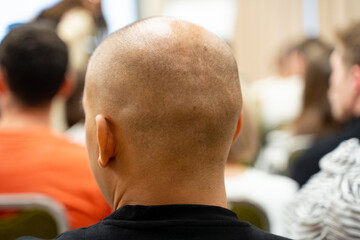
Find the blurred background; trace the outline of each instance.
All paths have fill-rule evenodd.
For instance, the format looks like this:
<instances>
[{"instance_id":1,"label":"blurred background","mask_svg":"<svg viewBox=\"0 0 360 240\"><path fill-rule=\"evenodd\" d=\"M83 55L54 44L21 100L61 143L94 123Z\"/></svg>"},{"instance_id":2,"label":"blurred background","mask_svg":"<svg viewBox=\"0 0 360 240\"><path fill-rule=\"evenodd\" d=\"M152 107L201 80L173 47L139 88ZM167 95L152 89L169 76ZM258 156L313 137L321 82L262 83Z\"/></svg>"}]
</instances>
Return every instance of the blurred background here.
<instances>
[{"instance_id":1,"label":"blurred background","mask_svg":"<svg viewBox=\"0 0 360 240\"><path fill-rule=\"evenodd\" d=\"M315 37L320 36L329 42L333 41L333 34L334 30L360 17L359 11L360 5L359 0L236 0L114 0L102 0L103 13L108 25L108 33L139 19L160 15L172 16L188 20L203 26L219 35L231 44L236 54L242 76L250 81L265 77L274 72L274 59L277 55L279 48L288 41L303 37ZM1 40L8 30L9 25L28 21L37 16L42 10L59 2L59 0L14 0L0 2L0 38Z\"/></svg>"},{"instance_id":2,"label":"blurred background","mask_svg":"<svg viewBox=\"0 0 360 240\"><path fill-rule=\"evenodd\" d=\"M360 18L360 0L171 0L15 0L10 1L0 1L0 41L10 29L24 23L41 20L50 20L50 26L54 27L61 38L67 43L70 53L70 70L76 82L75 87L66 99L55 99L52 115L52 127L75 136L77 142L84 143L83 113L79 103L81 99L84 78L87 62L93 50L107 35L137 20L154 16L171 16L190 21L204 27L218 35L232 47L238 64L246 111L244 125L239 141L241 151L240 160L270 172L285 174L291 155L308 147L312 141L338 128L337 124L330 116L327 97L328 79L331 70L328 59L331 52L337 30Z\"/></svg>"},{"instance_id":3,"label":"blurred background","mask_svg":"<svg viewBox=\"0 0 360 240\"><path fill-rule=\"evenodd\" d=\"M84 114L80 103L83 91L85 74L88 61L96 46L109 34L137 20L155 16L170 16L189 21L202 26L216 34L231 46L238 64L243 94L243 125L239 136L232 146L225 171L228 199L237 201L239 196L248 198L265 209L271 224L266 229L278 234L283 234L283 227L280 220L280 210L297 190L299 185L289 178L299 157L318 140L338 131L342 126L331 115L327 94L331 70L329 58L335 44L336 31L360 19L360 0L31 0L0 0L0 41L12 28L28 22L42 22L55 31L68 47L70 59L68 77L73 84L64 94L53 100L51 119L52 128L68 133L75 142L85 145Z\"/></svg>"}]
</instances>

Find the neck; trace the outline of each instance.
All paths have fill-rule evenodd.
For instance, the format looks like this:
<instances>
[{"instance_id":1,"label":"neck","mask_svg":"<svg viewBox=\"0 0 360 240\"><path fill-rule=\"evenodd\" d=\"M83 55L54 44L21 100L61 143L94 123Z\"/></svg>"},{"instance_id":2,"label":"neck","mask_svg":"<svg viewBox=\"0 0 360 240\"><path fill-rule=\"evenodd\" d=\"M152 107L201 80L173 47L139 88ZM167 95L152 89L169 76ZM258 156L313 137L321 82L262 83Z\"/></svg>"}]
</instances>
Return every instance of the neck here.
<instances>
[{"instance_id":1,"label":"neck","mask_svg":"<svg viewBox=\"0 0 360 240\"><path fill-rule=\"evenodd\" d=\"M21 106L15 107L16 106L6 108L2 108L0 123L0 128L14 128L33 127L50 126L49 119L50 109L50 105L46 105L46 106L35 108L19 107Z\"/></svg>"},{"instance_id":2,"label":"neck","mask_svg":"<svg viewBox=\"0 0 360 240\"><path fill-rule=\"evenodd\" d=\"M172 179L161 177L158 174L152 179L139 178L127 181L119 180L122 184L115 187L113 206L115 210L126 205L148 205L146 206L157 205L184 204L211 205L223 207L227 208L227 202L224 183L223 170L219 177L209 182L204 175L203 178L191 180L187 179L180 180L172 175ZM210 174L212 178L214 178L214 174ZM126 182L130 183L132 184L126 184Z\"/></svg>"}]
</instances>

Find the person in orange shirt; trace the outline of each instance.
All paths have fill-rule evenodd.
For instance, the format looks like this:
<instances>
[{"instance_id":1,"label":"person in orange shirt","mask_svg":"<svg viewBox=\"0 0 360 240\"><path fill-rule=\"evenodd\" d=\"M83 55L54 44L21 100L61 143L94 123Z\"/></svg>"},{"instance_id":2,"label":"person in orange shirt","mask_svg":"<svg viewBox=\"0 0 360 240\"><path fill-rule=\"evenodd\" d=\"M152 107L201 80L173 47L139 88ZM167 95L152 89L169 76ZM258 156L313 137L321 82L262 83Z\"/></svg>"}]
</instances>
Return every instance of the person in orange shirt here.
<instances>
[{"instance_id":1,"label":"person in orange shirt","mask_svg":"<svg viewBox=\"0 0 360 240\"><path fill-rule=\"evenodd\" d=\"M68 62L68 55L66 46L53 31L37 25L31 24L12 30L4 39L0 45L0 105L1 109L0 130L0 193L36 193L45 194L63 204L66 209L69 222L71 229L89 226L101 220L111 213L111 209L106 202L91 173L86 149L69 141L66 136L51 129L49 119L51 102L56 94L66 94L69 90L69 83L65 78Z\"/></svg>"}]
</instances>

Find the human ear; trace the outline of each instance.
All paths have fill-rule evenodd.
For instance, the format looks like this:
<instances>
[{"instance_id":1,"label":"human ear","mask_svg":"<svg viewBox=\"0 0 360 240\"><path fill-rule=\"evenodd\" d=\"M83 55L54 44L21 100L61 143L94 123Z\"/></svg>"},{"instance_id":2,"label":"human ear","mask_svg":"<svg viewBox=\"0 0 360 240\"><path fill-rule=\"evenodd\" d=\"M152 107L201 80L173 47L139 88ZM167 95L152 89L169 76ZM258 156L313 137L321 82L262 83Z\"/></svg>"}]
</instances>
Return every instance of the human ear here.
<instances>
[{"instance_id":1,"label":"human ear","mask_svg":"<svg viewBox=\"0 0 360 240\"><path fill-rule=\"evenodd\" d=\"M233 141L234 143L239 134L242 126L242 121L243 113L242 111L238 119L235 133L233 137Z\"/></svg>"},{"instance_id":2,"label":"human ear","mask_svg":"<svg viewBox=\"0 0 360 240\"><path fill-rule=\"evenodd\" d=\"M0 93L3 93L8 89L5 77L6 74L4 69L1 66L0 68Z\"/></svg>"},{"instance_id":3,"label":"human ear","mask_svg":"<svg viewBox=\"0 0 360 240\"><path fill-rule=\"evenodd\" d=\"M98 163L100 167L105 168L115 156L115 141L113 131L110 127L108 120L102 115L97 115L95 119L96 121L96 126L97 138L99 146L99 150Z\"/></svg>"},{"instance_id":4,"label":"human ear","mask_svg":"<svg viewBox=\"0 0 360 240\"><path fill-rule=\"evenodd\" d=\"M64 81L60 88L58 92L58 96L59 95L65 99L67 99L70 97L74 90L76 85L76 80L74 75L72 74L68 74L64 77Z\"/></svg>"},{"instance_id":5,"label":"human ear","mask_svg":"<svg viewBox=\"0 0 360 240\"><path fill-rule=\"evenodd\" d=\"M358 65L353 65L350 70L351 75L354 81L353 83L354 83L355 88L356 92L360 92L360 66Z\"/></svg>"}]
</instances>

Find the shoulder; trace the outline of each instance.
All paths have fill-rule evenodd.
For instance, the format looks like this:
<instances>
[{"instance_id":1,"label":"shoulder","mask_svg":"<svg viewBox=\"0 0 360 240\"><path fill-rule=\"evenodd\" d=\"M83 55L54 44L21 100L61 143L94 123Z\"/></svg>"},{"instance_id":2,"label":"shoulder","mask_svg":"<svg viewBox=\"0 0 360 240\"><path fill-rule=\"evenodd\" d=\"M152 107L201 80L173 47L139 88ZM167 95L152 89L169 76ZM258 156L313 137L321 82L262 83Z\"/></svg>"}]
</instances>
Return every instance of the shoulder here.
<instances>
[{"instance_id":1,"label":"shoulder","mask_svg":"<svg viewBox=\"0 0 360 240\"><path fill-rule=\"evenodd\" d=\"M66 232L60 235L56 238L54 239L59 240L80 240L85 239L85 232L86 228L81 228L79 229L78 229Z\"/></svg>"},{"instance_id":2,"label":"shoulder","mask_svg":"<svg viewBox=\"0 0 360 240\"><path fill-rule=\"evenodd\" d=\"M353 138L348 140L341 142L337 148L327 154L321 159L319 164L321 169L321 171L330 173L335 174L342 174L349 175L352 173L360 173L360 150L359 139Z\"/></svg>"},{"instance_id":3,"label":"shoulder","mask_svg":"<svg viewBox=\"0 0 360 240\"><path fill-rule=\"evenodd\" d=\"M318 141L306 152L308 156L314 155L318 155L322 157L324 155L339 147L342 143L346 142L351 139L356 138L358 139L360 128L359 130L352 127L352 124L349 124L349 126L345 127L341 130L321 139ZM356 140L352 140L350 141L354 141ZM306 154L304 154L305 158Z\"/></svg>"},{"instance_id":4,"label":"shoulder","mask_svg":"<svg viewBox=\"0 0 360 240\"><path fill-rule=\"evenodd\" d=\"M80 178L84 176L79 176L84 174L92 178L90 167L88 161L88 153L85 147L71 141L70 137L63 133L54 132L51 136L51 139L49 138L43 140L44 145L38 148L37 154L41 156L52 156L52 161L47 162L48 166L58 167L64 169L68 172L77 172L76 178ZM61 172L62 175L65 172Z\"/></svg>"},{"instance_id":5,"label":"shoulder","mask_svg":"<svg viewBox=\"0 0 360 240\"><path fill-rule=\"evenodd\" d=\"M70 151L82 153L87 153L86 150L85 146L82 145L75 141L69 134L60 132L53 132L52 136L53 138L53 144L56 144L58 149L66 149Z\"/></svg>"},{"instance_id":6,"label":"shoulder","mask_svg":"<svg viewBox=\"0 0 360 240\"><path fill-rule=\"evenodd\" d=\"M249 237L251 237L248 239L265 240L288 240L288 238L286 238L279 236L268 233L261 230L253 226L251 226L251 232Z\"/></svg>"},{"instance_id":7,"label":"shoulder","mask_svg":"<svg viewBox=\"0 0 360 240\"><path fill-rule=\"evenodd\" d=\"M57 240L81 240L85 239L84 235L85 233L85 229L81 228L82 229L78 229L70 231L63 233L56 238L54 239ZM31 237L19 237L21 238L17 238L17 240L40 240L39 238Z\"/></svg>"},{"instance_id":8,"label":"shoulder","mask_svg":"<svg viewBox=\"0 0 360 240\"><path fill-rule=\"evenodd\" d=\"M337 148L340 143L344 140L341 133L336 133L320 140L316 142L313 146L308 149L299 157L294 165L293 169L291 174L293 179L294 179L301 185L305 184L311 176L319 171L319 161L325 156L332 151Z\"/></svg>"},{"instance_id":9,"label":"shoulder","mask_svg":"<svg viewBox=\"0 0 360 240\"><path fill-rule=\"evenodd\" d=\"M360 230L352 226L358 226L360 223L360 195L358 191L360 187L360 147L358 139L351 139L341 143L337 148L322 158L320 164L321 170L310 179L299 192L287 209L286 219L291 223L288 227L289 235L295 238L302 238L305 236L315 236L319 234L326 236L334 234L341 236L342 239L352 239L351 236L360 236ZM339 233L337 229L343 229Z\"/></svg>"}]
</instances>

